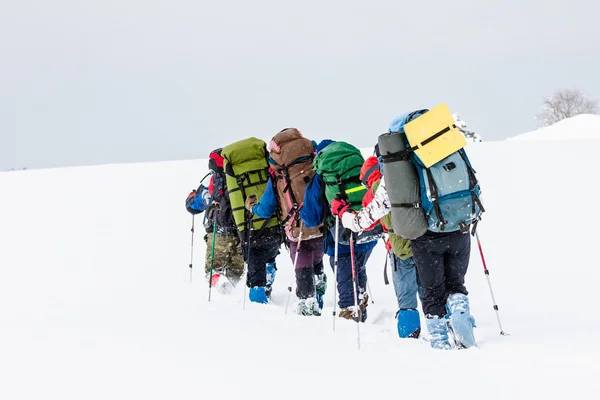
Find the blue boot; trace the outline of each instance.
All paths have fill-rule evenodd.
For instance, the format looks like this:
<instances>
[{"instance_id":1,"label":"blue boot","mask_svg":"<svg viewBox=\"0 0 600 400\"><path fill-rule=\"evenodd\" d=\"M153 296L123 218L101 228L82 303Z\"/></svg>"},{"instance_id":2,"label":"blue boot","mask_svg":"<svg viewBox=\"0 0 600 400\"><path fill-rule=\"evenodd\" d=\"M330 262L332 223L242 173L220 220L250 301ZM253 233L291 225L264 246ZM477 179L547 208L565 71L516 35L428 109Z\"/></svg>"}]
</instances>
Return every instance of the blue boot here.
<instances>
[{"instance_id":1,"label":"blue boot","mask_svg":"<svg viewBox=\"0 0 600 400\"><path fill-rule=\"evenodd\" d=\"M447 323L445 318L432 317L428 317L426 320L427 329L430 337L430 343L432 348L437 349L446 350L450 350L451 346L448 339L448 328Z\"/></svg>"},{"instance_id":2,"label":"blue boot","mask_svg":"<svg viewBox=\"0 0 600 400\"><path fill-rule=\"evenodd\" d=\"M418 338L420 334L420 328L421 330L419 312L415 309L400 309L397 315L398 322L397 323L398 333L400 338Z\"/></svg>"},{"instance_id":3,"label":"blue boot","mask_svg":"<svg viewBox=\"0 0 600 400\"><path fill-rule=\"evenodd\" d=\"M276 265L273 261L273 263L267 263L266 266L266 284L265 288L266 290L266 294L268 298L271 298L272 288L273 283L274 283L276 272Z\"/></svg>"},{"instance_id":4,"label":"blue boot","mask_svg":"<svg viewBox=\"0 0 600 400\"><path fill-rule=\"evenodd\" d=\"M272 290L272 286L274 282L276 273L276 266L274 262L272 263L267 263L266 266L266 294L269 299L271 296Z\"/></svg>"},{"instance_id":5,"label":"blue boot","mask_svg":"<svg viewBox=\"0 0 600 400\"><path fill-rule=\"evenodd\" d=\"M273 263L267 263L266 266L266 282L268 286L272 286L274 282L276 274L276 265L273 261Z\"/></svg>"},{"instance_id":6,"label":"blue boot","mask_svg":"<svg viewBox=\"0 0 600 400\"><path fill-rule=\"evenodd\" d=\"M474 323L474 319L470 314L469 302L467 296L461 293L454 293L448 297L447 303L449 314L448 325L454 338L457 349L473 347L476 343L473 331Z\"/></svg>"},{"instance_id":7,"label":"blue boot","mask_svg":"<svg viewBox=\"0 0 600 400\"><path fill-rule=\"evenodd\" d=\"M258 286L259 287L254 287L250 288L249 293L249 300L252 302L256 303L267 304L268 302L268 298L266 293L266 289L267 288Z\"/></svg>"}]
</instances>

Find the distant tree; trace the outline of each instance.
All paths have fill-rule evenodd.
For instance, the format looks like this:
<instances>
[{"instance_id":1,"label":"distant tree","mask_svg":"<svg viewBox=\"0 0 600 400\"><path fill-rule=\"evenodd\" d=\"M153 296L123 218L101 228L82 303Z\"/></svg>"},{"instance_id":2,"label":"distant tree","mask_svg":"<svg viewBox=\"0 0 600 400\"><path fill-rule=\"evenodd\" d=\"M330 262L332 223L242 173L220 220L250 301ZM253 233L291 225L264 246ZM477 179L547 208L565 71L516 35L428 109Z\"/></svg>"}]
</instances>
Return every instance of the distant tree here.
<instances>
[{"instance_id":1,"label":"distant tree","mask_svg":"<svg viewBox=\"0 0 600 400\"><path fill-rule=\"evenodd\" d=\"M455 113L451 116L453 116L455 123L456 127L463 133L463 135L469 142L478 143L483 141L481 136L474 132L469 129L465 121L461 119L459 113Z\"/></svg>"},{"instance_id":2,"label":"distant tree","mask_svg":"<svg viewBox=\"0 0 600 400\"><path fill-rule=\"evenodd\" d=\"M574 89L566 89L555 92L551 97L543 98L542 111L537 117L540 126L548 126L567 118L582 114L597 114L599 108L598 101L589 99L582 93L578 90Z\"/></svg>"}]
</instances>

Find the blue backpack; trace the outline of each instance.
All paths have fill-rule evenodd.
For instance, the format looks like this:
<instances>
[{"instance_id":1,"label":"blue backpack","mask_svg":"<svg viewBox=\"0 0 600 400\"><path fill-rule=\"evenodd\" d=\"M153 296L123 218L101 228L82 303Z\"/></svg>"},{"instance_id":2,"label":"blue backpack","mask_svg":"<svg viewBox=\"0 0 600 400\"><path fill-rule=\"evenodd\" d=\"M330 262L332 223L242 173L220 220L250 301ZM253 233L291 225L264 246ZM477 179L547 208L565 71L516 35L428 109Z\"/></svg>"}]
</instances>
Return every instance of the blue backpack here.
<instances>
[{"instance_id":1,"label":"blue backpack","mask_svg":"<svg viewBox=\"0 0 600 400\"><path fill-rule=\"evenodd\" d=\"M471 225L477 222L480 218L481 213L485 211L480 200L480 189L473 168L463 148L440 161L429 168L425 168L416 154L412 153L414 165L416 165L420 183L421 201L428 224L428 229L433 232L450 232L460 230L467 233Z\"/></svg>"},{"instance_id":2,"label":"blue backpack","mask_svg":"<svg viewBox=\"0 0 600 400\"><path fill-rule=\"evenodd\" d=\"M417 155L411 151L411 157L419 178L421 206L424 210L428 225L428 230L435 232L450 232L457 231L468 232L471 225L475 225L480 219L482 214L485 210L480 199L480 187L471 164L464 149L461 149L428 168L426 168ZM390 125L390 132L402 131L405 124L427 112L429 110L419 110L398 117Z\"/></svg>"}]
</instances>

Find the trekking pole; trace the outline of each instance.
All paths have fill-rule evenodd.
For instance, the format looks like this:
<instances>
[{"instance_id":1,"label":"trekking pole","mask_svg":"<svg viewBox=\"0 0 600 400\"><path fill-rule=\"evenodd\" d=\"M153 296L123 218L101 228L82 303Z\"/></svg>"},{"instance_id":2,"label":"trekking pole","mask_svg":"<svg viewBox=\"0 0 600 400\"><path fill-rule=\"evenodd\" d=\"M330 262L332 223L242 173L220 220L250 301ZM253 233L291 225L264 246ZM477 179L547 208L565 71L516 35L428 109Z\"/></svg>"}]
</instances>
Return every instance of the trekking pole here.
<instances>
[{"instance_id":1,"label":"trekking pole","mask_svg":"<svg viewBox=\"0 0 600 400\"><path fill-rule=\"evenodd\" d=\"M374 304L375 303L374 300L368 279L367 281L367 289L369 297L371 300L371 304Z\"/></svg>"},{"instance_id":2,"label":"trekking pole","mask_svg":"<svg viewBox=\"0 0 600 400\"><path fill-rule=\"evenodd\" d=\"M285 311L285 315L287 315L290 300L292 291L292 288L294 280L295 274L298 258L300 248L302 240L303 232L303 222L301 222L300 226L300 230L299 239L297 243L296 249L293 266L294 275L293 275L289 285L288 286L288 295L286 303Z\"/></svg>"},{"instance_id":3,"label":"trekking pole","mask_svg":"<svg viewBox=\"0 0 600 400\"><path fill-rule=\"evenodd\" d=\"M357 276L355 263L354 248L354 233L351 233L350 238L351 263L352 269L352 275L354 290L354 298L355 308L357 327L357 339L358 349L360 349L360 321L361 313L359 312L358 297Z\"/></svg>"},{"instance_id":4,"label":"trekking pole","mask_svg":"<svg viewBox=\"0 0 600 400\"><path fill-rule=\"evenodd\" d=\"M194 234L195 216L196 215L192 214L191 237L191 251L189 267L190 277L189 282L192 283L192 272L193 262L194 242Z\"/></svg>"},{"instance_id":5,"label":"trekking pole","mask_svg":"<svg viewBox=\"0 0 600 400\"><path fill-rule=\"evenodd\" d=\"M217 228L216 218L213 224L213 231L212 242L211 261L209 275L209 287L208 302L212 301L211 300L212 285L213 277L213 267L214 263L215 247Z\"/></svg>"},{"instance_id":6,"label":"trekking pole","mask_svg":"<svg viewBox=\"0 0 600 400\"><path fill-rule=\"evenodd\" d=\"M482 248L480 240L477 232L475 229L475 234L477 241L479 250L481 257L484 270L484 274L486 275L487 281L490 291L495 312L500 330L500 335L505 336L509 336L503 331L499 315L499 309L496 302L491 283L489 275L489 271L487 267Z\"/></svg>"},{"instance_id":7,"label":"trekking pole","mask_svg":"<svg viewBox=\"0 0 600 400\"><path fill-rule=\"evenodd\" d=\"M334 280L333 303L333 331L335 332L336 313L337 303L337 285L338 263L338 246L339 224L339 216L335 215L335 237L334 260Z\"/></svg>"}]
</instances>

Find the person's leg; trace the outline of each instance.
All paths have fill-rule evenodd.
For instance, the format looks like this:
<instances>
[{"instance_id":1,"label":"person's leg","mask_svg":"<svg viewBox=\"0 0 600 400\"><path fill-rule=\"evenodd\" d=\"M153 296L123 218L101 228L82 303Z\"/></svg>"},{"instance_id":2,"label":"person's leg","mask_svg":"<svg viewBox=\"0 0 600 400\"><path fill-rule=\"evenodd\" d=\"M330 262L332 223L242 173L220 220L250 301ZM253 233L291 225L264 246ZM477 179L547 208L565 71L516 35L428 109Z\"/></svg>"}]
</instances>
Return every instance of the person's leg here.
<instances>
[{"instance_id":1,"label":"person's leg","mask_svg":"<svg viewBox=\"0 0 600 400\"><path fill-rule=\"evenodd\" d=\"M239 282L244 272L244 261L242 253L240 241L235 235L230 235L226 236L229 248L229 261L228 259L226 274L228 278L234 285Z\"/></svg>"},{"instance_id":2,"label":"person's leg","mask_svg":"<svg viewBox=\"0 0 600 400\"><path fill-rule=\"evenodd\" d=\"M395 263L398 270L394 272L393 276L399 308L397 318L398 335L402 338L419 338L421 326L419 313L417 309L417 292L416 267L412 256L404 260L396 257Z\"/></svg>"},{"instance_id":3,"label":"person's leg","mask_svg":"<svg viewBox=\"0 0 600 400\"><path fill-rule=\"evenodd\" d=\"M469 301L467 296L468 292L464 285L464 280L468 267L470 255L470 235L466 233L457 232L447 237L446 268L446 292L449 317L449 326L453 333L457 347L462 348L466 348L474 346L476 342L474 335L473 328L475 324L474 319L471 315Z\"/></svg>"},{"instance_id":4,"label":"person's leg","mask_svg":"<svg viewBox=\"0 0 600 400\"><path fill-rule=\"evenodd\" d=\"M313 247L313 265L315 280L315 295L320 309L322 309L324 305L324 300L323 300L327 287L327 278L324 272L323 258L324 254L323 247L323 242L322 238L316 238Z\"/></svg>"},{"instance_id":5,"label":"person's leg","mask_svg":"<svg viewBox=\"0 0 600 400\"><path fill-rule=\"evenodd\" d=\"M425 315L444 317L446 313L445 306L445 287L444 270L445 248L443 243L440 244L438 239L425 237L420 238L412 241L412 245L413 257L419 279L422 295L422 299L423 311Z\"/></svg>"},{"instance_id":6,"label":"person's leg","mask_svg":"<svg viewBox=\"0 0 600 400\"><path fill-rule=\"evenodd\" d=\"M355 265L357 277L358 299L360 309L361 313L361 321L365 322L367 318L367 307L369 302L369 298L367 292L367 280L366 265L369 258L373 250L371 249L365 251L355 252Z\"/></svg>"},{"instance_id":7,"label":"person's leg","mask_svg":"<svg viewBox=\"0 0 600 400\"><path fill-rule=\"evenodd\" d=\"M350 254L339 254L338 257L337 286L339 298L338 304L341 309L350 307L354 305L354 296L351 263L351 258ZM333 258L331 258L331 262L333 265Z\"/></svg>"},{"instance_id":8,"label":"person's leg","mask_svg":"<svg viewBox=\"0 0 600 400\"><path fill-rule=\"evenodd\" d=\"M427 330L429 334L431 347L439 349L451 349L448 339L448 330L445 318L445 293L444 262L445 244L437 238L424 236L411 242L414 262L415 262L421 290L422 294L422 304L424 313L426 317Z\"/></svg>"},{"instance_id":9,"label":"person's leg","mask_svg":"<svg viewBox=\"0 0 600 400\"><path fill-rule=\"evenodd\" d=\"M314 296L315 291L314 282L314 271L313 262L314 252L311 240L299 242L290 242L290 254L293 263L296 259L295 271L296 279L296 294L299 299L306 299Z\"/></svg>"},{"instance_id":10,"label":"person's leg","mask_svg":"<svg viewBox=\"0 0 600 400\"><path fill-rule=\"evenodd\" d=\"M398 258L396 262L398 266L398 272L394 274L394 281L398 280L399 282L395 287L399 288L397 292L399 309L416 309L418 305L417 296L418 288L416 266L413 257L410 257L404 260Z\"/></svg>"}]
</instances>

